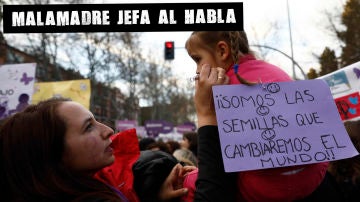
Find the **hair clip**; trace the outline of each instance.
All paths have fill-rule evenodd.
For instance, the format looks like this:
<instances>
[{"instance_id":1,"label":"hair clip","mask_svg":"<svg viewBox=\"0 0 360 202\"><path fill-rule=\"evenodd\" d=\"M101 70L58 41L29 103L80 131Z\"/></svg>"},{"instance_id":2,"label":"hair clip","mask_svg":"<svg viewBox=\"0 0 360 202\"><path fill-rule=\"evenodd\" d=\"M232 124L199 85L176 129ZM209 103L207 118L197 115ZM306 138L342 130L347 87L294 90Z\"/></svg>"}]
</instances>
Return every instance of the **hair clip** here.
<instances>
[{"instance_id":1,"label":"hair clip","mask_svg":"<svg viewBox=\"0 0 360 202\"><path fill-rule=\"evenodd\" d=\"M265 85L262 81L260 77L258 80L258 81L260 85L261 88L266 91L267 90Z\"/></svg>"},{"instance_id":2,"label":"hair clip","mask_svg":"<svg viewBox=\"0 0 360 202\"><path fill-rule=\"evenodd\" d=\"M233 66L235 74L237 74L239 65L238 64L234 64L234 66Z\"/></svg>"}]
</instances>

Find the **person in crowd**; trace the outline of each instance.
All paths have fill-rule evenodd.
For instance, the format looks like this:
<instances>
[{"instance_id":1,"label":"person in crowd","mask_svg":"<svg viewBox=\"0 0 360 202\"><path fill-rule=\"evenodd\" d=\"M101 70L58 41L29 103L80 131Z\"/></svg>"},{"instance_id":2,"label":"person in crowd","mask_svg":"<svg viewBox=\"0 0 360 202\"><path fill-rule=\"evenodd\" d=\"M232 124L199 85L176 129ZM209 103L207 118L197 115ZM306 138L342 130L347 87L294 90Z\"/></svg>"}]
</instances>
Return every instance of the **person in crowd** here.
<instances>
[{"instance_id":1,"label":"person in crowd","mask_svg":"<svg viewBox=\"0 0 360 202\"><path fill-rule=\"evenodd\" d=\"M140 202L140 199L137 194L133 187L134 181L134 175L132 169L132 167L137 160L139 159L140 155L139 142L135 127L117 133L110 137L111 141L111 146L113 150L113 154L115 159L112 164L103 168L95 173L94 178L99 180L115 188L125 195L128 201L135 202Z\"/></svg>"},{"instance_id":2,"label":"person in crowd","mask_svg":"<svg viewBox=\"0 0 360 202\"><path fill-rule=\"evenodd\" d=\"M133 186L136 193L141 202L157 202L158 200L157 195L162 193L159 193L160 188L165 180L172 170L178 166L180 166L178 161L175 157L168 153L160 150L146 150L141 152L140 156L137 161L133 164L132 169L134 176L134 182ZM175 189L181 189L184 178L184 174L193 170L194 168L187 166L183 166L183 170L179 170L179 176L177 181L171 186L175 186ZM173 198L169 201L175 202L180 201L179 196L178 198Z\"/></svg>"},{"instance_id":3,"label":"person in crowd","mask_svg":"<svg viewBox=\"0 0 360 202\"><path fill-rule=\"evenodd\" d=\"M339 188L344 195L345 199L344 201L354 202L359 200L360 196L360 155L354 157L330 162L329 171L334 177L336 181L339 185ZM351 120L343 122L353 144L358 151L360 151L360 120Z\"/></svg>"},{"instance_id":4,"label":"person in crowd","mask_svg":"<svg viewBox=\"0 0 360 202\"><path fill-rule=\"evenodd\" d=\"M196 132L186 132L184 133L183 134L183 138L180 142L181 148L184 148L190 150L196 157L197 155L197 151L198 143L197 138L198 140L198 136Z\"/></svg>"},{"instance_id":5,"label":"person in crowd","mask_svg":"<svg viewBox=\"0 0 360 202\"><path fill-rule=\"evenodd\" d=\"M155 138L149 137L145 137L147 138L142 138L139 142L140 151L151 150L155 151L160 150L171 154L170 150L167 144L161 140L156 140Z\"/></svg>"},{"instance_id":6,"label":"person in crowd","mask_svg":"<svg viewBox=\"0 0 360 202\"><path fill-rule=\"evenodd\" d=\"M174 151L172 155L180 162L184 165L190 166L194 166L197 167L197 159L193 152L192 152L188 149L184 148L182 148Z\"/></svg>"},{"instance_id":7,"label":"person in crowd","mask_svg":"<svg viewBox=\"0 0 360 202\"><path fill-rule=\"evenodd\" d=\"M261 60L256 59L252 51L250 50L248 40L245 32L241 31L198 31L192 33L186 42L185 46L189 55L195 62L197 66L196 70L197 76L204 67L209 68L219 67L225 71L225 75L220 75L216 80L222 80L229 79L229 84L240 84L253 85L259 82L272 82L291 81L292 79L282 70L278 67ZM237 185L240 192L238 198L245 201L291 201L303 199L312 194L324 180L328 166L328 162L302 165L271 169L237 172ZM199 82L198 75L195 79L198 86ZM207 98L212 100L211 95ZM201 170L199 165L199 175Z\"/></svg>"},{"instance_id":8,"label":"person in crowd","mask_svg":"<svg viewBox=\"0 0 360 202\"><path fill-rule=\"evenodd\" d=\"M195 93L194 100L197 118L198 134L198 172L196 176L196 191L193 193L188 190L188 194L183 199L196 202L201 202L236 201L236 194L238 190L236 187L236 173L225 173L223 164L215 111L212 99L212 86L215 85L227 84L229 80L225 74L225 70L221 68L211 68L207 65L199 69L199 78L196 82L195 87ZM184 185L186 185L188 181L194 182L194 174L185 175ZM222 79L223 76L226 79ZM196 170L191 172L197 172ZM190 180L186 178L191 178Z\"/></svg>"},{"instance_id":9,"label":"person in crowd","mask_svg":"<svg viewBox=\"0 0 360 202\"><path fill-rule=\"evenodd\" d=\"M0 129L0 155L1 159L0 168L1 177L0 188L2 192L2 200L7 201L129 201L127 197L116 187L94 177L97 172L113 164L115 160L111 137L114 135L114 131L107 126L95 120L94 115L80 104L63 98L53 98L34 105L30 105L23 111L15 114L5 120ZM170 172L160 187L156 196L159 201L165 201L180 197L186 193L186 189L173 186L178 179L182 166L178 163Z\"/></svg>"},{"instance_id":10,"label":"person in crowd","mask_svg":"<svg viewBox=\"0 0 360 202\"><path fill-rule=\"evenodd\" d=\"M161 139L159 139L158 141L157 139L156 145L157 143L157 147L160 148L158 149L169 154L173 154L170 152L170 150L167 144Z\"/></svg>"},{"instance_id":11,"label":"person in crowd","mask_svg":"<svg viewBox=\"0 0 360 202\"><path fill-rule=\"evenodd\" d=\"M192 202L194 198L195 186L195 182L197 178L198 170L198 160L194 153L189 150L185 148L181 148L174 151L173 156L184 166L193 166L194 168L195 169L186 174L184 178L183 187L188 189L188 193L181 198L181 202Z\"/></svg>"},{"instance_id":12,"label":"person in crowd","mask_svg":"<svg viewBox=\"0 0 360 202\"><path fill-rule=\"evenodd\" d=\"M168 140L166 143L168 147L170 153L173 154L175 150L180 149L180 147L181 147L179 142L175 140Z\"/></svg>"},{"instance_id":13,"label":"person in crowd","mask_svg":"<svg viewBox=\"0 0 360 202\"><path fill-rule=\"evenodd\" d=\"M154 138L150 137L143 137L145 138L141 138L139 141L139 145L140 151L142 151L150 149L154 146L152 145L156 145L156 140Z\"/></svg>"}]
</instances>

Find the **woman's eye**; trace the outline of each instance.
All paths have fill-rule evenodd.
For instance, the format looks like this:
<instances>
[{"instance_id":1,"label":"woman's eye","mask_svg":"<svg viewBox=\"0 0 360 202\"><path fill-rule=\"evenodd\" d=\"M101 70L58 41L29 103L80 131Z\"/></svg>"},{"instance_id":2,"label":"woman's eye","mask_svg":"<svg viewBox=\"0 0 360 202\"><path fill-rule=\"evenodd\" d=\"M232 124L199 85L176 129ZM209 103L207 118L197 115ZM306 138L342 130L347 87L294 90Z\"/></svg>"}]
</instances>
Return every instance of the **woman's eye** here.
<instances>
[{"instance_id":1,"label":"woman's eye","mask_svg":"<svg viewBox=\"0 0 360 202\"><path fill-rule=\"evenodd\" d=\"M86 126L85 131L91 131L93 127L93 125L94 124L90 123Z\"/></svg>"}]
</instances>

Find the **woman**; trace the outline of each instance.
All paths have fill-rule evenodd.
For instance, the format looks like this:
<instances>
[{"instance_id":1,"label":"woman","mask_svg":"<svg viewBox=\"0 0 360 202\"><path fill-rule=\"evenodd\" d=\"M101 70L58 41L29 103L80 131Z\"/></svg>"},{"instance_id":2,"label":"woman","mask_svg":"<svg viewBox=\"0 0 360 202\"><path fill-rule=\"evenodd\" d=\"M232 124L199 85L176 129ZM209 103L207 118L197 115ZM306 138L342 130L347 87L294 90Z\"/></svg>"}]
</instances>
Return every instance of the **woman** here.
<instances>
[{"instance_id":1,"label":"woman","mask_svg":"<svg viewBox=\"0 0 360 202\"><path fill-rule=\"evenodd\" d=\"M197 138L198 140L198 136L196 132L186 132L183 134L183 138L180 142L181 148L187 149L191 151L196 157L197 155L197 151L198 143Z\"/></svg>"},{"instance_id":2,"label":"woman","mask_svg":"<svg viewBox=\"0 0 360 202\"><path fill-rule=\"evenodd\" d=\"M113 164L114 160L113 150L110 138L114 133L111 128L95 120L93 114L78 103L60 98L54 98L29 107L11 117L3 123L0 129L0 150L1 162L0 166L2 198L6 201L129 201L123 194L112 186L93 178L94 174L103 168ZM159 191L159 201L181 196L185 193L186 189L175 189L170 185L178 176L172 172L164 182L162 187Z\"/></svg>"}]
</instances>

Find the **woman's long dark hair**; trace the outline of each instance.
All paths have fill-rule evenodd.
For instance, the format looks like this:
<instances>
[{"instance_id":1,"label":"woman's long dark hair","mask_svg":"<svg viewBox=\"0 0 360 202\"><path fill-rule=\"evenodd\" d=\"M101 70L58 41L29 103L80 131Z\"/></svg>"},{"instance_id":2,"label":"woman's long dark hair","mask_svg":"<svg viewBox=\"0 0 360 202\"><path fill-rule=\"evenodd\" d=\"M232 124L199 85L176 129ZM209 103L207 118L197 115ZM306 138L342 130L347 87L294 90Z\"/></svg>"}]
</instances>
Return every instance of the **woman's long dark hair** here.
<instances>
[{"instance_id":1,"label":"woman's long dark hair","mask_svg":"<svg viewBox=\"0 0 360 202\"><path fill-rule=\"evenodd\" d=\"M64 165L62 160L64 151L66 124L59 114L58 107L61 103L68 101L67 99L58 98L44 101L36 105L31 105L24 110L8 118L0 127L0 154L1 162L0 166L1 184L0 190L4 193L0 196L7 201L82 201L86 199L104 199L114 201L121 201L120 197L107 185L89 176L71 172Z\"/></svg>"},{"instance_id":2,"label":"woman's long dark hair","mask_svg":"<svg viewBox=\"0 0 360 202\"><path fill-rule=\"evenodd\" d=\"M183 138L186 138L189 142L189 147L188 149L193 152L196 157L197 157L197 153L198 143L198 136L197 132L186 132L183 134Z\"/></svg>"}]
</instances>

